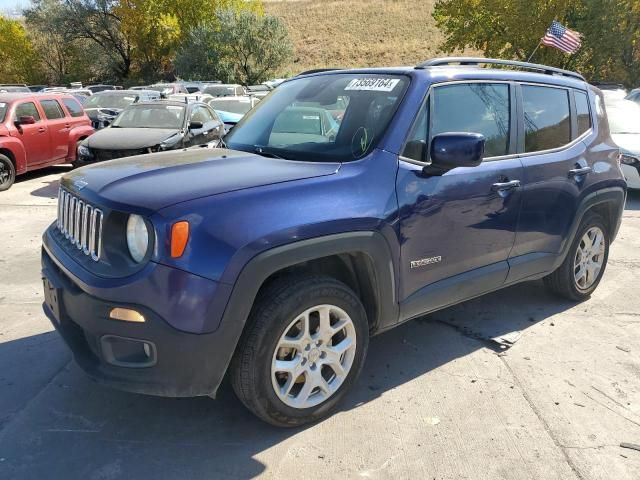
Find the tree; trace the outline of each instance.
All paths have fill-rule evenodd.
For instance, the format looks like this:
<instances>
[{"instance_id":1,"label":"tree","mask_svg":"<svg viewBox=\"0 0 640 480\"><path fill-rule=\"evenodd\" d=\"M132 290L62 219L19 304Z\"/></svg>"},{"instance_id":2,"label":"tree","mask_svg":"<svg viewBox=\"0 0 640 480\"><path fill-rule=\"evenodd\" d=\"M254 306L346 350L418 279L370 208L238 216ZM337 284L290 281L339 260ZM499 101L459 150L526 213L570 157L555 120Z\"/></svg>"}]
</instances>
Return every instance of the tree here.
<instances>
[{"instance_id":1,"label":"tree","mask_svg":"<svg viewBox=\"0 0 640 480\"><path fill-rule=\"evenodd\" d=\"M433 14L437 25L444 33L446 38L440 49L448 53L469 48L483 51L486 56L526 60L533 51L546 30L554 19L583 34L583 46L577 54L570 56L550 47L540 47L532 61L561 67L578 69L593 79L613 79L635 85L639 79L638 64L640 57L640 3L636 0L437 0Z\"/></svg>"},{"instance_id":2,"label":"tree","mask_svg":"<svg viewBox=\"0 0 640 480\"><path fill-rule=\"evenodd\" d=\"M293 54L293 47L285 26L278 18L271 16L261 16L253 12L235 12L226 10L218 13L214 24L204 25L191 31L189 35L179 50L176 59L176 66L181 76L197 79L209 79L214 78L226 81L234 81L248 85L264 81L279 68L290 60Z\"/></svg>"},{"instance_id":3,"label":"tree","mask_svg":"<svg viewBox=\"0 0 640 480\"><path fill-rule=\"evenodd\" d=\"M33 83L41 81L42 77L42 73L39 69L39 62L32 43L28 37L24 28L20 22L0 16L0 63L3 67L0 71L0 82L5 83Z\"/></svg>"}]
</instances>

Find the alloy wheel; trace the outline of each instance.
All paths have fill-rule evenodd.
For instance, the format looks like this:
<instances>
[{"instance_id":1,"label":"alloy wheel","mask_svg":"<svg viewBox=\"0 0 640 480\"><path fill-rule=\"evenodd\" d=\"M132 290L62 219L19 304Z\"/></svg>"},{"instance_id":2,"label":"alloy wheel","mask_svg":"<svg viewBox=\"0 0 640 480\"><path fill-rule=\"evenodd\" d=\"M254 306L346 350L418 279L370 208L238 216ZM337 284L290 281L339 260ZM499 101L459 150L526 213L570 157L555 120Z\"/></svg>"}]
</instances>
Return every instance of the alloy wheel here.
<instances>
[{"instance_id":1,"label":"alloy wheel","mask_svg":"<svg viewBox=\"0 0 640 480\"><path fill-rule=\"evenodd\" d=\"M353 365L356 348L356 331L352 320L345 311L336 306L324 304L310 308L295 318L287 327L277 343L273 356L271 368L271 379L274 390L279 399L289 407L300 409L313 407L323 402L333 395L345 381Z\"/></svg>"},{"instance_id":2,"label":"alloy wheel","mask_svg":"<svg viewBox=\"0 0 640 480\"><path fill-rule=\"evenodd\" d=\"M595 283L603 266L605 253L605 239L604 232L598 227L594 226L587 230L579 242L574 261L574 278L577 287L581 290L587 290Z\"/></svg>"}]
</instances>

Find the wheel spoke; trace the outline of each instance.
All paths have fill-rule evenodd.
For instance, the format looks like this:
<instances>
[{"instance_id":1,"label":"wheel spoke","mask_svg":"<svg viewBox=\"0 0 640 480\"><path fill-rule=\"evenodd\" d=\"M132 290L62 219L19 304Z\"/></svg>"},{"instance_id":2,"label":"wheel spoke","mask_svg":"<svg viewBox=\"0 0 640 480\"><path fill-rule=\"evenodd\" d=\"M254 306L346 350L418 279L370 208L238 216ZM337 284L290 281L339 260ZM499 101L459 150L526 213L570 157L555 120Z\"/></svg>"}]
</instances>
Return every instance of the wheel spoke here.
<instances>
[{"instance_id":1,"label":"wheel spoke","mask_svg":"<svg viewBox=\"0 0 640 480\"><path fill-rule=\"evenodd\" d=\"M275 393L288 406L301 409L313 407L322 403L337 391L348 376L355 358L356 340L356 332L353 322L347 313L337 306L325 304L310 308L296 317L285 330L275 348L271 368L272 382Z\"/></svg>"}]
</instances>

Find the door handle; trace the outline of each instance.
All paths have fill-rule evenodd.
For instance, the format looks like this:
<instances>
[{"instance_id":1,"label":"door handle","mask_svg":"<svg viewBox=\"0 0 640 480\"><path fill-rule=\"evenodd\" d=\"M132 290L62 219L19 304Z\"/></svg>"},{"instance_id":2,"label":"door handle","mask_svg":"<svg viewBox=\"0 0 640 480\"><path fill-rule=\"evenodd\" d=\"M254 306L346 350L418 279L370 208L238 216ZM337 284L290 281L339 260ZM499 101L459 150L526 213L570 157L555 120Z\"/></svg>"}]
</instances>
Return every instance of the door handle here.
<instances>
[{"instance_id":1,"label":"door handle","mask_svg":"<svg viewBox=\"0 0 640 480\"><path fill-rule=\"evenodd\" d=\"M592 168L590 167L582 167L580 168L570 169L568 173L569 177L575 177L583 175L586 175L592 172Z\"/></svg>"},{"instance_id":2,"label":"door handle","mask_svg":"<svg viewBox=\"0 0 640 480\"><path fill-rule=\"evenodd\" d=\"M38 132L43 133L47 130L43 127L39 127L38 130Z\"/></svg>"},{"instance_id":3,"label":"door handle","mask_svg":"<svg viewBox=\"0 0 640 480\"><path fill-rule=\"evenodd\" d=\"M521 184L519 180L513 180L511 181L495 183L492 186L492 191L497 192L502 192L510 190L517 188L521 186Z\"/></svg>"}]
</instances>

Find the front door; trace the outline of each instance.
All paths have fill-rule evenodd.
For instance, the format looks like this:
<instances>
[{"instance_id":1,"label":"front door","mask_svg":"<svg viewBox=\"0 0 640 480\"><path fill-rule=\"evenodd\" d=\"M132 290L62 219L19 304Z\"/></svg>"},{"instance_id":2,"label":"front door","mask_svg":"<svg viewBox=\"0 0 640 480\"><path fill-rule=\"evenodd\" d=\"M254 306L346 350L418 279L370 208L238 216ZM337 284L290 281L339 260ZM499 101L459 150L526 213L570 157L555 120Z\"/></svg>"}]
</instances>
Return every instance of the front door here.
<instances>
[{"instance_id":1,"label":"front door","mask_svg":"<svg viewBox=\"0 0 640 480\"><path fill-rule=\"evenodd\" d=\"M401 319L406 319L499 288L505 281L508 271L508 258L514 243L521 200L519 183L523 174L522 163L513 154L516 148L514 86L508 83L447 83L434 86L424 107L416 120L399 163L397 188L400 211L399 230L401 241ZM470 132L483 134L486 139L484 161L477 167L455 168L440 176L428 176L413 160L421 160L432 136L446 132ZM415 148L423 143L425 149Z\"/></svg>"},{"instance_id":2,"label":"front door","mask_svg":"<svg viewBox=\"0 0 640 480\"><path fill-rule=\"evenodd\" d=\"M35 124L14 125L11 131L11 135L20 139L25 149L27 169L36 165L42 164L50 159L51 152L49 134L46 121L42 119L39 111L34 102L29 101L17 104L13 116L14 123L20 117L30 116L34 118Z\"/></svg>"}]
</instances>

